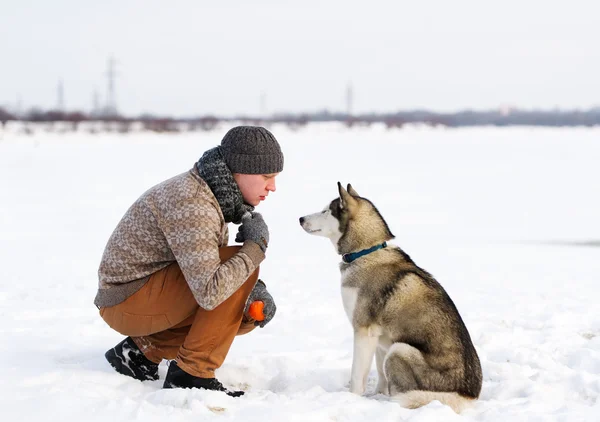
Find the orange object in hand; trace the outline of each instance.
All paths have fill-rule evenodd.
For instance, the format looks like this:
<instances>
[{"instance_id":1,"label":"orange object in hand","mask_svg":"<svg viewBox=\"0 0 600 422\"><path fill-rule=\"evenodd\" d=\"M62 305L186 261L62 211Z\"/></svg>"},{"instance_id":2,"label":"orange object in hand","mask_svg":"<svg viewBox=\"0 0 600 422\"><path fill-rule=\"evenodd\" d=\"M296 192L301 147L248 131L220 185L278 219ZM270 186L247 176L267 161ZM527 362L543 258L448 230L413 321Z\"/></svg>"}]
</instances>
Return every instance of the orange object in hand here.
<instances>
[{"instance_id":1,"label":"orange object in hand","mask_svg":"<svg viewBox=\"0 0 600 422\"><path fill-rule=\"evenodd\" d=\"M250 304L248 311L248 316L257 321L263 321L265 318L263 311L264 307L264 302L260 301L255 301Z\"/></svg>"}]
</instances>

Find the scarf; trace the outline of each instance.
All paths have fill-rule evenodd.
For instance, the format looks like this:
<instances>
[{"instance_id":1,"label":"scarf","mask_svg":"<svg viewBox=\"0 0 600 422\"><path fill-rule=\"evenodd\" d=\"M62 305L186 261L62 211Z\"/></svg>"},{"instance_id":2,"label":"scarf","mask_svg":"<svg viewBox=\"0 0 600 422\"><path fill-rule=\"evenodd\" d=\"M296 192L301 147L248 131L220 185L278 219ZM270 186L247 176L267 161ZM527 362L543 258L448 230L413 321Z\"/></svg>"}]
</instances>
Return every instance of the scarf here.
<instances>
[{"instance_id":1,"label":"scarf","mask_svg":"<svg viewBox=\"0 0 600 422\"><path fill-rule=\"evenodd\" d=\"M231 222L239 224L243 215L254 210L253 206L244 203L242 194L231 172L225 162L220 147L218 146L205 152L195 165L201 177L208 185L218 202L226 222Z\"/></svg>"}]
</instances>

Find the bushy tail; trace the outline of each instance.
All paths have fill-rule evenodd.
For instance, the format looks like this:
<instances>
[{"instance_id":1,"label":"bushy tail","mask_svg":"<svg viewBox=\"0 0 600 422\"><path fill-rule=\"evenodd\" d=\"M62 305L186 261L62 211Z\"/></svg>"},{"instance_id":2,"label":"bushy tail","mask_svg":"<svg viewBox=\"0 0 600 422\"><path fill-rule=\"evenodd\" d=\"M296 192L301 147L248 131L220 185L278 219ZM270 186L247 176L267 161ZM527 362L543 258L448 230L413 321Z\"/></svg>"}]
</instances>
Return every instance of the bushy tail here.
<instances>
[{"instance_id":1,"label":"bushy tail","mask_svg":"<svg viewBox=\"0 0 600 422\"><path fill-rule=\"evenodd\" d=\"M475 400L460 395L456 393L448 392L441 392L417 390L413 390L405 393L401 393L393 396L392 399L397 402L403 407L413 409L426 405L432 401L437 400L450 407L457 413L459 413L466 408L471 406Z\"/></svg>"}]
</instances>

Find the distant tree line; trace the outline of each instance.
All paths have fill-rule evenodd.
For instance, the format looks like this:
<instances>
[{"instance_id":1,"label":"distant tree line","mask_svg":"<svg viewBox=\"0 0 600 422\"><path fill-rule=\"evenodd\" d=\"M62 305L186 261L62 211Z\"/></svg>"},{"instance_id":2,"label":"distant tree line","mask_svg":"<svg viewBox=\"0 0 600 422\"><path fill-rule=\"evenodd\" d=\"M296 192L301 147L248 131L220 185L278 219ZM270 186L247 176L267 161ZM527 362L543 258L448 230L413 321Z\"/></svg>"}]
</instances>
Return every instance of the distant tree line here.
<instances>
[{"instance_id":1,"label":"distant tree line","mask_svg":"<svg viewBox=\"0 0 600 422\"><path fill-rule=\"evenodd\" d=\"M390 128L399 128L406 124L417 123L435 126L457 127L490 125L495 126L549 126L553 127L570 126L600 126L600 107L582 111L577 110L565 111L558 110L550 111L530 111L515 109L483 111L468 110L452 113L437 113L423 110L405 111L393 113L370 113L353 115L323 111L311 113L279 113L269 117L247 116L219 117L210 115L193 118L177 118L149 115L144 115L137 117L128 117L117 115L90 115L79 111L67 112L35 109L18 116L0 107L0 122L3 126L10 121L21 121L27 123L53 123L62 122L70 124L75 131L81 122L101 122L117 124L121 131L126 132L134 121L140 123L145 129L160 132L181 131L181 123L185 123L187 130L211 130L221 121L239 120L250 124L285 123L294 128L299 128L311 122L342 122L349 126L383 123Z\"/></svg>"},{"instance_id":2,"label":"distant tree line","mask_svg":"<svg viewBox=\"0 0 600 422\"><path fill-rule=\"evenodd\" d=\"M565 126L595 126L600 125L600 106L586 111L529 111L516 109L504 110L478 111L469 110L452 113L437 113L423 110L405 111L394 113L375 113L352 116L343 113L333 114L326 111L310 115L305 115L303 120L312 121L342 121L350 125L379 122L383 122L389 127L401 127L405 124L416 123L431 125L439 125L451 127L480 126L548 126L556 127ZM295 117L291 115L279 115L283 120Z\"/></svg>"}]
</instances>

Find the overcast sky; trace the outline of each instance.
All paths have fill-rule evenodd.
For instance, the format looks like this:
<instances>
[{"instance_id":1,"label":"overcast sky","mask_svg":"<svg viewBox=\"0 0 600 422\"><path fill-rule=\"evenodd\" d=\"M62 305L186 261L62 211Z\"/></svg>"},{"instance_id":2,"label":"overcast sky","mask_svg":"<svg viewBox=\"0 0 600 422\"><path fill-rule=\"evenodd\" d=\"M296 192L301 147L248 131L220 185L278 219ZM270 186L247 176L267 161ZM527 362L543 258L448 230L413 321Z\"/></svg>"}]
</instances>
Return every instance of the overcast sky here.
<instances>
[{"instance_id":1,"label":"overcast sky","mask_svg":"<svg viewBox=\"0 0 600 422\"><path fill-rule=\"evenodd\" d=\"M20 97L23 110L35 105L47 108L57 105L57 83L63 78L66 108L91 110L94 89L100 93L100 101L106 101L106 65L110 54L118 60L116 88L119 110L128 115L146 112L175 115L259 113L261 92L265 92L266 111L346 110L346 86L352 82L355 112L388 111L422 108L440 111L452 111L466 108L485 109L508 105L526 108L587 108L600 105L600 3L590 0L549 1L507 0L492 2L479 0L349 1L289 1L115 0L0 0L0 104L14 107Z\"/></svg>"}]
</instances>

